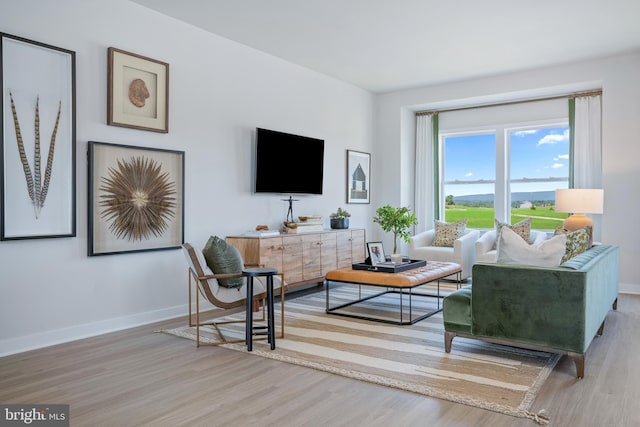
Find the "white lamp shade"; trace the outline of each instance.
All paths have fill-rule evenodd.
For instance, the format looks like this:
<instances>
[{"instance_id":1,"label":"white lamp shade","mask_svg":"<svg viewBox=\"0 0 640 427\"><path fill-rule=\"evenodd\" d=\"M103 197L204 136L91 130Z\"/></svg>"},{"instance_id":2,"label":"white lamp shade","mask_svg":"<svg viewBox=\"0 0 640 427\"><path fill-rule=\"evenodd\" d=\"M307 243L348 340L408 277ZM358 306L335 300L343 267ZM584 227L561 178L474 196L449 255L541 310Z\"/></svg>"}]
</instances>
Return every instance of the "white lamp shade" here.
<instances>
[{"instance_id":1,"label":"white lamp shade","mask_svg":"<svg viewBox=\"0 0 640 427\"><path fill-rule=\"evenodd\" d=\"M603 189L556 189L555 211L559 212L576 213L585 214L603 214Z\"/></svg>"}]
</instances>

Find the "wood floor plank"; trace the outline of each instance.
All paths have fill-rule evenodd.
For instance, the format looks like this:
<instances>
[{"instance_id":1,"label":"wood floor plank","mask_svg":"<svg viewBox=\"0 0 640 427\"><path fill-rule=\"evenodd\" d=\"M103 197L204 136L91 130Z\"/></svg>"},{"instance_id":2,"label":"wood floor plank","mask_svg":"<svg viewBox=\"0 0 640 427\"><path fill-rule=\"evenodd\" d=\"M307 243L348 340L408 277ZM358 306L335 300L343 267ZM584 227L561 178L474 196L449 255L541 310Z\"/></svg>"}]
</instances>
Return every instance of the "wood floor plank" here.
<instances>
[{"instance_id":1,"label":"wood floor plank","mask_svg":"<svg viewBox=\"0 0 640 427\"><path fill-rule=\"evenodd\" d=\"M0 403L67 403L71 405L71 426L348 426L488 426L501 427L536 426L533 422L441 400L217 347L196 348L192 341L153 332L158 329L181 326L187 321L181 318L6 357L0 359ZM545 408L552 417L551 426L640 426L640 365L636 362L640 349L640 295L621 295L618 311L611 311L607 317L603 336L595 338L586 356L586 378L576 380L574 363L567 356L561 359L540 392L533 409Z\"/></svg>"}]
</instances>

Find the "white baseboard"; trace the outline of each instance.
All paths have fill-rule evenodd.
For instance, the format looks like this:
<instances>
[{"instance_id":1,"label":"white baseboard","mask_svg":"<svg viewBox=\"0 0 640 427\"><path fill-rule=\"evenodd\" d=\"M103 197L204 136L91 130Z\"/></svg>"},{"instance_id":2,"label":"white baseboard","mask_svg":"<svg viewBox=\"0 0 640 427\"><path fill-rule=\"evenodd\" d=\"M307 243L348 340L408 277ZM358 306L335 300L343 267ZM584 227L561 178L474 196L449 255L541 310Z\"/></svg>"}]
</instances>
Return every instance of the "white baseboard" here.
<instances>
[{"instance_id":1,"label":"white baseboard","mask_svg":"<svg viewBox=\"0 0 640 427\"><path fill-rule=\"evenodd\" d=\"M32 350L81 339L95 336L178 317L188 314L188 305L185 304L160 310L147 312L85 324L54 330L47 331L20 337L0 340L0 357Z\"/></svg>"},{"instance_id":2,"label":"white baseboard","mask_svg":"<svg viewBox=\"0 0 640 427\"><path fill-rule=\"evenodd\" d=\"M640 284L639 284L620 283L619 287L619 291L620 293L631 294L640 294Z\"/></svg>"}]
</instances>

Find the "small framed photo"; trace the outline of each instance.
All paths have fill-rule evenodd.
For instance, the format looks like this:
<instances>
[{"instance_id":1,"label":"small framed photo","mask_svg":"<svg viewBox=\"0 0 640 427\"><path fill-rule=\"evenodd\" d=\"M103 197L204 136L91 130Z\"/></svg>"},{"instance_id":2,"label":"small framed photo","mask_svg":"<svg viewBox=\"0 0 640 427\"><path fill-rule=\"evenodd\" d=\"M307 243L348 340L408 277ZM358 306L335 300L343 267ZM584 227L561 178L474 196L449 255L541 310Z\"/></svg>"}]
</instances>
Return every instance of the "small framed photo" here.
<instances>
[{"instance_id":1,"label":"small framed photo","mask_svg":"<svg viewBox=\"0 0 640 427\"><path fill-rule=\"evenodd\" d=\"M386 262L386 258L382 242L367 242L367 248L370 260L371 260L371 265L377 265L375 264Z\"/></svg>"},{"instance_id":2,"label":"small framed photo","mask_svg":"<svg viewBox=\"0 0 640 427\"><path fill-rule=\"evenodd\" d=\"M370 185L371 181L370 174L370 154L351 150L347 150L347 203L356 204L366 204L370 203Z\"/></svg>"},{"instance_id":3,"label":"small framed photo","mask_svg":"<svg viewBox=\"0 0 640 427\"><path fill-rule=\"evenodd\" d=\"M143 130L168 133L168 113L169 105L168 101L169 87L169 64L133 53L110 47L108 51L108 67L107 124Z\"/></svg>"},{"instance_id":4,"label":"small framed photo","mask_svg":"<svg viewBox=\"0 0 640 427\"><path fill-rule=\"evenodd\" d=\"M148 148L89 141L89 172L88 203L89 225L88 255L93 256L167 249L179 249L184 242L184 151L178 151Z\"/></svg>"}]
</instances>

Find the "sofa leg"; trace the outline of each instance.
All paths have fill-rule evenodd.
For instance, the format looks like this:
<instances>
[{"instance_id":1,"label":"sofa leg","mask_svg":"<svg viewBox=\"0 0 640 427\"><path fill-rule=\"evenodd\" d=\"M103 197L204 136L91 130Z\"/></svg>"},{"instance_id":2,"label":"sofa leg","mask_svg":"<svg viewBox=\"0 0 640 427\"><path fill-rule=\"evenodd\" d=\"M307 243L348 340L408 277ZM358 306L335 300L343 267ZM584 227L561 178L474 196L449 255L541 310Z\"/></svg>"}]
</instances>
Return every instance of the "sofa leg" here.
<instances>
[{"instance_id":1,"label":"sofa leg","mask_svg":"<svg viewBox=\"0 0 640 427\"><path fill-rule=\"evenodd\" d=\"M597 336L602 336L604 328L604 321L603 321L597 332Z\"/></svg>"},{"instance_id":2,"label":"sofa leg","mask_svg":"<svg viewBox=\"0 0 640 427\"><path fill-rule=\"evenodd\" d=\"M612 307L614 311L617 311L618 298L616 298L613 303Z\"/></svg>"},{"instance_id":3,"label":"sofa leg","mask_svg":"<svg viewBox=\"0 0 640 427\"><path fill-rule=\"evenodd\" d=\"M584 354L574 353L569 353L568 355L572 358L575 364L576 368L576 372L577 378L581 379L584 378L585 359L585 355Z\"/></svg>"},{"instance_id":4,"label":"sofa leg","mask_svg":"<svg viewBox=\"0 0 640 427\"><path fill-rule=\"evenodd\" d=\"M446 353L450 353L452 344L452 341L455 336L455 333L445 331L444 341L445 351Z\"/></svg>"}]
</instances>

